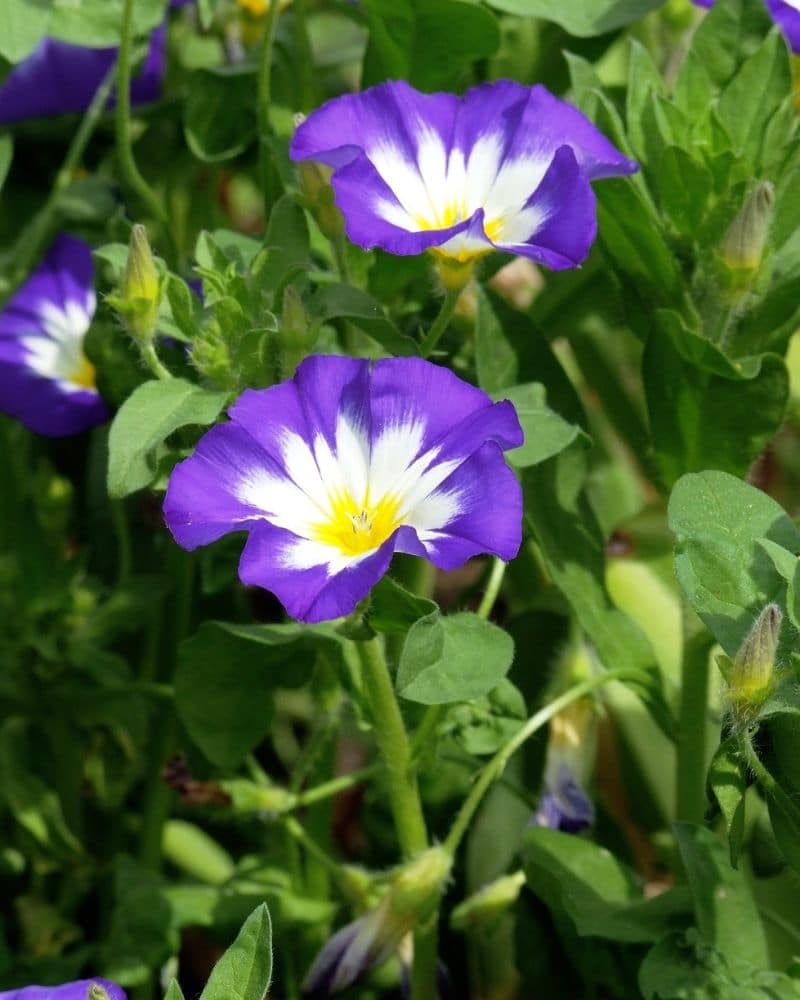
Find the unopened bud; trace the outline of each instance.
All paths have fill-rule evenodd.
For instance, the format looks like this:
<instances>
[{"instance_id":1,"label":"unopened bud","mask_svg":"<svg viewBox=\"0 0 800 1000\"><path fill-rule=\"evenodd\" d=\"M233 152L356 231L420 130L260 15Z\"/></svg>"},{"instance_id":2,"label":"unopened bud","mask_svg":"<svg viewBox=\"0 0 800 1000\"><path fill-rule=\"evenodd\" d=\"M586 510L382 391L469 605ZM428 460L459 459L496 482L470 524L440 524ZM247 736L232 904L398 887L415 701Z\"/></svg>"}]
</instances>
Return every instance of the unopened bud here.
<instances>
[{"instance_id":1,"label":"unopened bud","mask_svg":"<svg viewBox=\"0 0 800 1000\"><path fill-rule=\"evenodd\" d=\"M452 855L444 847L432 847L425 851L403 868L393 883L387 898L391 912L398 915L412 915L418 920L424 919L428 912L437 905L443 886L449 875L452 864Z\"/></svg>"},{"instance_id":2,"label":"unopened bud","mask_svg":"<svg viewBox=\"0 0 800 1000\"><path fill-rule=\"evenodd\" d=\"M298 165L298 173L303 202L314 217L322 233L329 239L333 239L343 232L343 218L334 201L334 193L330 181L332 168L312 160L303 160Z\"/></svg>"},{"instance_id":3,"label":"unopened bud","mask_svg":"<svg viewBox=\"0 0 800 1000\"><path fill-rule=\"evenodd\" d=\"M775 197L773 185L769 182L761 182L753 190L742 208L729 227L720 247L721 259L734 274L732 276L734 285L740 285L751 280L760 267L771 221Z\"/></svg>"},{"instance_id":4,"label":"unopened bud","mask_svg":"<svg viewBox=\"0 0 800 1000\"><path fill-rule=\"evenodd\" d=\"M512 874L504 876L490 883L455 907L450 918L451 925L454 929L463 930L481 924L492 923L514 905L525 882L524 872L518 871Z\"/></svg>"},{"instance_id":5,"label":"unopened bud","mask_svg":"<svg viewBox=\"0 0 800 1000\"><path fill-rule=\"evenodd\" d=\"M718 663L728 685L728 696L738 712L759 707L773 691L775 679L775 665L780 630L784 614L777 604L771 603L762 610L733 660L723 656L718 657Z\"/></svg>"},{"instance_id":6,"label":"unopened bud","mask_svg":"<svg viewBox=\"0 0 800 1000\"><path fill-rule=\"evenodd\" d=\"M292 353L298 352L302 357L313 347L317 337L317 329L312 325L299 293L293 285L288 285L284 290L280 323L279 337L282 346Z\"/></svg>"},{"instance_id":7,"label":"unopened bud","mask_svg":"<svg viewBox=\"0 0 800 1000\"><path fill-rule=\"evenodd\" d=\"M118 312L133 339L141 343L149 343L155 334L161 295L160 282L144 225L136 224L132 228L126 265L119 289L119 295L109 297L110 302Z\"/></svg>"}]
</instances>

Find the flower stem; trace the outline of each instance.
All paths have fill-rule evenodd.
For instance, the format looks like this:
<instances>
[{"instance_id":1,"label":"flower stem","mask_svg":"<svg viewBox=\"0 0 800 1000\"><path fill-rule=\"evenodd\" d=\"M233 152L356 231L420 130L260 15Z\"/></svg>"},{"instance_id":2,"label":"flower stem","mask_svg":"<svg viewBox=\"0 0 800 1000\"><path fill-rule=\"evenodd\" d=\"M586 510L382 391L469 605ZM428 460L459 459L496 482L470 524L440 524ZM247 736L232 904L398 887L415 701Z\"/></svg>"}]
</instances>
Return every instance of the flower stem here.
<instances>
[{"instance_id":1,"label":"flower stem","mask_svg":"<svg viewBox=\"0 0 800 1000\"><path fill-rule=\"evenodd\" d=\"M117 63L117 102L115 120L117 155L121 177L138 196L152 216L160 223L169 254L170 263L174 266L177 262L177 251L165 208L138 169L133 153L130 131L130 86L133 39L133 18L134 0L125 0L123 11L120 46Z\"/></svg>"},{"instance_id":2,"label":"flower stem","mask_svg":"<svg viewBox=\"0 0 800 1000\"><path fill-rule=\"evenodd\" d=\"M376 638L358 642L362 665L363 685L372 714L375 738L386 765L391 806L398 838L403 855L408 858L425 850L428 845L428 837L416 777L412 762L410 745L395 694L392 681L380 643ZM438 913L434 913L424 926L419 927L414 933L414 960L411 975L411 1000L435 1000L437 959Z\"/></svg>"},{"instance_id":3,"label":"flower stem","mask_svg":"<svg viewBox=\"0 0 800 1000\"><path fill-rule=\"evenodd\" d=\"M271 75L274 44L281 4L277 0L273 0L268 6L258 68L257 87L257 103L259 138L259 162L262 184L265 227L271 210L274 199L274 193L272 180L273 162L272 149L270 143L271 127L269 117L271 98Z\"/></svg>"},{"instance_id":4,"label":"flower stem","mask_svg":"<svg viewBox=\"0 0 800 1000\"><path fill-rule=\"evenodd\" d=\"M676 798L676 816L679 821L695 823L702 822L705 809L706 741L706 723L709 670L708 659L710 636L704 631L687 637L684 648L681 675L681 688L677 745Z\"/></svg>"},{"instance_id":5,"label":"flower stem","mask_svg":"<svg viewBox=\"0 0 800 1000\"><path fill-rule=\"evenodd\" d=\"M447 290L438 315L420 344L420 354L424 359L430 356L444 333L454 313L461 294L462 287Z\"/></svg>"},{"instance_id":6,"label":"flower stem","mask_svg":"<svg viewBox=\"0 0 800 1000\"><path fill-rule=\"evenodd\" d=\"M372 764L358 770L327 781L301 792L296 795L293 808L303 808L332 797L365 781L376 774L381 769L381 765Z\"/></svg>"},{"instance_id":7,"label":"flower stem","mask_svg":"<svg viewBox=\"0 0 800 1000\"><path fill-rule=\"evenodd\" d=\"M52 219L56 211L59 197L72 181L74 173L84 154L107 103L114 81L116 70L115 64L109 70L97 89L68 148L66 156L57 174L48 198L33 220L32 224L23 231L14 253L15 266L8 291L12 291L24 280L41 251L42 245L50 232Z\"/></svg>"},{"instance_id":8,"label":"flower stem","mask_svg":"<svg viewBox=\"0 0 800 1000\"><path fill-rule=\"evenodd\" d=\"M131 574L132 562L132 549L130 531L123 500L111 500L110 505L112 519L117 540L118 556L118 582L121 586L127 582Z\"/></svg>"},{"instance_id":9,"label":"flower stem","mask_svg":"<svg viewBox=\"0 0 800 1000\"><path fill-rule=\"evenodd\" d=\"M141 356L154 376L160 380L168 380L173 378L172 374L160 360L152 343L141 344L140 350Z\"/></svg>"},{"instance_id":10,"label":"flower stem","mask_svg":"<svg viewBox=\"0 0 800 1000\"><path fill-rule=\"evenodd\" d=\"M484 594L476 613L481 618L485 620L489 618L500 590L504 576L507 564L502 560L497 557L493 559L492 567Z\"/></svg>"},{"instance_id":11,"label":"flower stem","mask_svg":"<svg viewBox=\"0 0 800 1000\"><path fill-rule=\"evenodd\" d=\"M640 676L633 671L618 669L595 676L573 687L531 716L509 742L497 752L481 772L458 813L446 838L443 846L454 855L476 811L489 787L500 778L509 760L521 745L567 706L583 697L597 687L610 682Z\"/></svg>"}]
</instances>

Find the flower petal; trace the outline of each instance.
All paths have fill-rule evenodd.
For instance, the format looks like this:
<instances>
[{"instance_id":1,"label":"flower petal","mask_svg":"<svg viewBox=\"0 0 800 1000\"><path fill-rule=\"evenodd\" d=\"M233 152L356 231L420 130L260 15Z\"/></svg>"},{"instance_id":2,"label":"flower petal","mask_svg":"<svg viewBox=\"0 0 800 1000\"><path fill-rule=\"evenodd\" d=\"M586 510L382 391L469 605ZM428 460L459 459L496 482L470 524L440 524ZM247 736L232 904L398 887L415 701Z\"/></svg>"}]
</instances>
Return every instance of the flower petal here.
<instances>
[{"instance_id":1,"label":"flower petal","mask_svg":"<svg viewBox=\"0 0 800 1000\"><path fill-rule=\"evenodd\" d=\"M766 0L767 7L774 21L781 29L791 49L796 54L800 53L800 6L796 3L790 3L783 0Z\"/></svg>"},{"instance_id":2,"label":"flower petal","mask_svg":"<svg viewBox=\"0 0 800 1000\"><path fill-rule=\"evenodd\" d=\"M105 979L99 978L81 980L56 986L33 986L7 991L0 992L0 1000L88 1000L90 988L94 985L101 986L106 992L110 1000L126 1000L126 994L118 985Z\"/></svg>"}]
</instances>

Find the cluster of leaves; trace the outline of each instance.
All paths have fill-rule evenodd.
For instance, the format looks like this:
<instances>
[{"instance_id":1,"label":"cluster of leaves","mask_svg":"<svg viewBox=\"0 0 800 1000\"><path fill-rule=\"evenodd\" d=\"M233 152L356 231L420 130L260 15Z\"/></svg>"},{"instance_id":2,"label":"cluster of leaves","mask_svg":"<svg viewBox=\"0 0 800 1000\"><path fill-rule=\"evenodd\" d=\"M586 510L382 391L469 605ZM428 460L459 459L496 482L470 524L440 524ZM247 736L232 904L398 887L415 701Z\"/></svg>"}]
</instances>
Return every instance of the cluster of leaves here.
<instances>
[{"instance_id":1,"label":"cluster of leaves","mask_svg":"<svg viewBox=\"0 0 800 1000\"><path fill-rule=\"evenodd\" d=\"M800 871L798 697L793 664L800 532L779 502L743 478L783 425L761 485L787 503L799 476L787 351L800 315L800 148L788 50L759 3L720 0L688 39L689 10L651 0L364 0L360 5L296 2L278 22L267 135L258 116L258 50L229 65L224 30L234 5L206 0L171 26L175 75L166 99L145 113L136 158L169 207L180 258L161 261L160 351L176 378L151 380L106 305L101 305L86 346L116 417L85 442L47 446L6 421L0 426L8 479L0 496L0 885L0 984L69 980L88 966L129 987L145 987L177 958L187 997L208 979L207 957L240 934L206 983L203 1000L263 998L271 975L271 930L263 900L272 912L280 986L289 997L347 903L362 909L373 897L338 858L355 858L374 869L396 862L393 834L351 638L380 635L393 665L433 836L442 838L477 769L512 738L544 698L559 651L579 633L602 668L627 671L628 682L607 689L598 775L598 824L594 840L528 826L542 776L543 743L535 740L513 760L472 827L445 907L519 864L528 887L501 913L443 937L442 954L460 991L656 997L797 996L791 960L799 931L788 870ZM292 116L360 78L364 85L399 76L424 89L455 88L505 74L563 89L642 170L635 178L598 183L599 242L582 270L547 276L532 302L520 308L490 261L442 344L444 361L492 395L515 402L527 439L509 458L524 484L526 543L510 570L492 622L474 610L488 574L485 564L429 594L413 561L397 560L355 623L301 626L283 621L277 605L237 584L238 540L219 542L192 558L176 551L161 528L157 502L169 472L242 389L278 382L311 350L414 355L437 304L428 262L329 246L287 159ZM8 262L21 250L15 230L26 217L62 222L92 238L104 288L113 288L124 268L128 222L119 201L110 128L97 134L90 176L74 180L42 209L38 155L66 137L36 124L0 140L0 172L16 208L0 226ZM754 784L741 739L718 700L691 715L689 670L706 682L711 642L734 658L758 613L770 601L785 609L781 683L747 723L766 775ZM96 46L118 42L122 0L47 5L8 0L0 11L0 57L15 63L45 34ZM758 186L770 182L775 194L760 265L743 281L722 252L727 233ZM328 797L308 795L329 780L337 752L351 754L369 770L337 815ZM136 0L138 34L162 20L164 2ZM316 853L284 822L299 811ZM396 986L398 969L376 972L371 989Z\"/></svg>"}]
</instances>

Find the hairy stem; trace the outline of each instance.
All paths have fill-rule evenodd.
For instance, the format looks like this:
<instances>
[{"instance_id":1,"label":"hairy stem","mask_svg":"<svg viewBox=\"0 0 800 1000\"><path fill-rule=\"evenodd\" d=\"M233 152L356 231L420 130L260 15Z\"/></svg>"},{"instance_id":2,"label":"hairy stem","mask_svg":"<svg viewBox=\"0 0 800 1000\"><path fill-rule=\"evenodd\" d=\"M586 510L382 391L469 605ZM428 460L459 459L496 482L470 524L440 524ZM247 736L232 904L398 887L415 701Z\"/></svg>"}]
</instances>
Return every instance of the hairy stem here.
<instances>
[{"instance_id":1,"label":"hairy stem","mask_svg":"<svg viewBox=\"0 0 800 1000\"><path fill-rule=\"evenodd\" d=\"M420 344L420 353L423 358L429 357L445 332L454 313L461 294L462 288L447 290L438 315Z\"/></svg>"}]
</instances>

